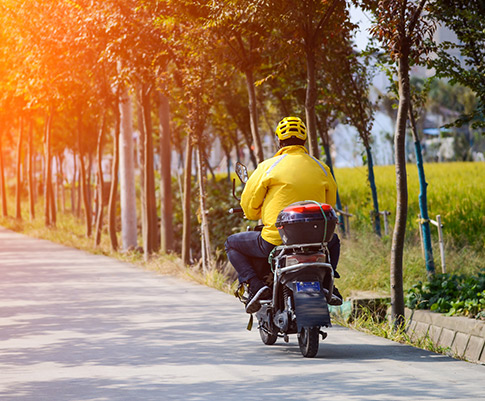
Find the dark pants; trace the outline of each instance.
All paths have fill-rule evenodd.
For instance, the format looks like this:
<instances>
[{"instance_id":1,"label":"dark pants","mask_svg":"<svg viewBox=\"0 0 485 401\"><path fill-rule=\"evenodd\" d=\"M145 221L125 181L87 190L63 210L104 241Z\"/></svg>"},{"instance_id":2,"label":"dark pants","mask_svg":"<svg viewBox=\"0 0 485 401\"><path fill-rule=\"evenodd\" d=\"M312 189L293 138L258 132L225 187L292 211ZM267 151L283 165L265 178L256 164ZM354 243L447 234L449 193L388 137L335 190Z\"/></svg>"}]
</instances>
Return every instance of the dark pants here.
<instances>
[{"instance_id":1,"label":"dark pants","mask_svg":"<svg viewBox=\"0 0 485 401\"><path fill-rule=\"evenodd\" d=\"M225 249L229 260L234 267L238 274L240 283L247 282L252 278L256 276L262 279L269 271L268 257L275 246L261 238L261 231L246 231L229 236L225 244Z\"/></svg>"},{"instance_id":2,"label":"dark pants","mask_svg":"<svg viewBox=\"0 0 485 401\"><path fill-rule=\"evenodd\" d=\"M252 278L256 276L262 279L270 273L270 267L268 263L268 258L275 245L264 240L261 236L261 232L257 231L247 231L229 236L225 244L225 249L229 260L234 267L238 274L240 283L247 282ZM331 263L335 273L335 277L340 277L336 271L340 252L340 240L335 233L328 245Z\"/></svg>"}]
</instances>

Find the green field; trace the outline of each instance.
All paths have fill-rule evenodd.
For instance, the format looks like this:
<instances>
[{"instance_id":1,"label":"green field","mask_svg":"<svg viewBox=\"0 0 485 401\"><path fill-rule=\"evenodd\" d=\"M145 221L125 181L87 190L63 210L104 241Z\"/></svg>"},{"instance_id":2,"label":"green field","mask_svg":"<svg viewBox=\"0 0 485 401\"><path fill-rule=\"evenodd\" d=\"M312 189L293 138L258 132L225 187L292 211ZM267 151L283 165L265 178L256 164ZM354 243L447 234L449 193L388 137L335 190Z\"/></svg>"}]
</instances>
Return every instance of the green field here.
<instances>
[{"instance_id":1,"label":"green field","mask_svg":"<svg viewBox=\"0 0 485 401\"><path fill-rule=\"evenodd\" d=\"M425 164L426 179L428 183L428 207L430 218L436 220L436 215L441 215L446 240L457 246L471 246L478 250L482 250L485 246L485 163L447 163ZM335 173L343 205L347 205L351 213L356 216L351 222L359 228L370 225L371 200L366 167L359 168L337 169ZM395 213L395 204L396 188L394 166L377 166L375 170L376 182L378 193L380 210L388 210L393 214L390 219L392 223ZM417 219L419 212L418 196L420 192L416 165L408 165L407 169L409 201L408 220L408 230L416 236L418 226ZM437 237L437 230L433 228L433 232Z\"/></svg>"},{"instance_id":2,"label":"green field","mask_svg":"<svg viewBox=\"0 0 485 401\"><path fill-rule=\"evenodd\" d=\"M473 273L485 267L485 163L457 163L425 164L425 171L428 184L428 206L430 218L435 220L437 214L441 215L444 233L447 272ZM367 167L353 168L337 169L335 173L343 205L355 216L351 218L351 239L343 241L340 267L342 274L341 284L347 296L353 290L370 290L389 293L389 258L392 230L390 236L379 239L371 233L370 213L371 209L371 196L367 178ZM407 165L409 201L407 232L404 262L404 286L408 288L418 281L427 279L419 238L417 217L419 213L418 201L419 187L416 165ZM396 190L394 166L378 166L375 171L380 210L387 210L392 213L390 217L391 231L395 216L395 202ZM441 272L437 228L432 225L433 249L437 272Z\"/></svg>"}]
</instances>

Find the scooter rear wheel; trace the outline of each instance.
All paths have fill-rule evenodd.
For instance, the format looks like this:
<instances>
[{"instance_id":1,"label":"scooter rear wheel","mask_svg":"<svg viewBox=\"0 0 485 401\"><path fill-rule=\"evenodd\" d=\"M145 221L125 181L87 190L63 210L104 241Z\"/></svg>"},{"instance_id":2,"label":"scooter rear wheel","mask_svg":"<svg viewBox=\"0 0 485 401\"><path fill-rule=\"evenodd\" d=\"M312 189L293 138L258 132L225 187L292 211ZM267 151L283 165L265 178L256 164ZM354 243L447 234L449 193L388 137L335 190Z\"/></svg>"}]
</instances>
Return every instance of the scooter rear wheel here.
<instances>
[{"instance_id":1,"label":"scooter rear wheel","mask_svg":"<svg viewBox=\"0 0 485 401\"><path fill-rule=\"evenodd\" d=\"M271 334L261 328L260 327L259 331L262 342L267 345L272 345L276 342L277 338L277 335L275 334Z\"/></svg>"},{"instance_id":2,"label":"scooter rear wheel","mask_svg":"<svg viewBox=\"0 0 485 401\"><path fill-rule=\"evenodd\" d=\"M318 352L319 344L319 327L303 327L298 335L298 341L301 353L305 357L311 358L315 356Z\"/></svg>"}]
</instances>

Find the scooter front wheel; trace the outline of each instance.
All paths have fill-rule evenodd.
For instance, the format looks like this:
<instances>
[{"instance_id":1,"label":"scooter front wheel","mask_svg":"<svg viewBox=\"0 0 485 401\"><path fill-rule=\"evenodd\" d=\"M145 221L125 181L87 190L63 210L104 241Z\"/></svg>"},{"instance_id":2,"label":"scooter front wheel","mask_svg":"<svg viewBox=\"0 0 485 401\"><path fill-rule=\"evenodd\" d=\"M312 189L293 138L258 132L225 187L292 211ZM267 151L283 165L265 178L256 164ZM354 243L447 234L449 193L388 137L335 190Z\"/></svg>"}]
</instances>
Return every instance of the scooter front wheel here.
<instances>
[{"instance_id":1,"label":"scooter front wheel","mask_svg":"<svg viewBox=\"0 0 485 401\"><path fill-rule=\"evenodd\" d=\"M298 334L298 341L301 353L305 357L311 358L315 356L318 352L319 344L319 327L303 327Z\"/></svg>"}]
</instances>

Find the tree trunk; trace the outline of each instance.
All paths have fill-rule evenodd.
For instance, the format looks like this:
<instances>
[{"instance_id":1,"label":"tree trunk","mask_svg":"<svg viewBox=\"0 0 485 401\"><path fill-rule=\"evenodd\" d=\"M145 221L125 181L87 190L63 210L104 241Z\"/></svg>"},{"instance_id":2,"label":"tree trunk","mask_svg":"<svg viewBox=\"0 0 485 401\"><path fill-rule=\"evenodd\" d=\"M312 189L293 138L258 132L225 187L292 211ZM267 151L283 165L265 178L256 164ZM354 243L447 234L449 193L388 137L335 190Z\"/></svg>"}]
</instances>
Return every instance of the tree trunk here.
<instances>
[{"instance_id":1,"label":"tree trunk","mask_svg":"<svg viewBox=\"0 0 485 401\"><path fill-rule=\"evenodd\" d=\"M232 168L231 152L232 148L231 141L228 140L226 144L222 146L223 148L224 154L226 158L227 178L227 179L230 185L231 183L231 166Z\"/></svg>"},{"instance_id":2,"label":"tree trunk","mask_svg":"<svg viewBox=\"0 0 485 401\"><path fill-rule=\"evenodd\" d=\"M64 214L66 211L66 198L64 182L65 180L63 164L64 162L64 158L63 154L59 154L58 157L59 177L59 181L61 196L60 194L61 202L60 200L61 205L61 209Z\"/></svg>"},{"instance_id":3,"label":"tree trunk","mask_svg":"<svg viewBox=\"0 0 485 401\"><path fill-rule=\"evenodd\" d=\"M167 253L173 250L173 226L172 187L171 164L171 140L170 127L169 123L170 119L169 103L167 97L159 92L159 103L160 139L160 172L161 180L160 184L161 200L161 225L160 229L161 245L160 249L163 253Z\"/></svg>"},{"instance_id":4,"label":"tree trunk","mask_svg":"<svg viewBox=\"0 0 485 401\"><path fill-rule=\"evenodd\" d=\"M133 133L132 126L132 116L131 99L127 88L124 88L120 104L121 127L120 144L120 192L121 214L122 246L123 250L133 249L137 247L137 229L136 206L136 193L135 188L134 165Z\"/></svg>"},{"instance_id":5,"label":"tree trunk","mask_svg":"<svg viewBox=\"0 0 485 401\"><path fill-rule=\"evenodd\" d=\"M403 267L403 256L407 214L408 200L406 166L405 141L407 116L410 98L409 69L409 65L408 52L404 51L398 63L399 101L397 120L394 142L395 146L396 194L396 213L395 224L392 241L391 254L390 276L391 292L391 313L395 328L401 327L404 322Z\"/></svg>"},{"instance_id":6,"label":"tree trunk","mask_svg":"<svg viewBox=\"0 0 485 401\"><path fill-rule=\"evenodd\" d=\"M210 270L211 264L211 255L212 255L209 231L209 224L207 219L206 196L206 175L204 151L202 142L200 137L199 137L197 149L198 153L198 166L199 188L200 216L201 245L202 255L202 260L203 272L206 273Z\"/></svg>"},{"instance_id":7,"label":"tree trunk","mask_svg":"<svg viewBox=\"0 0 485 401\"><path fill-rule=\"evenodd\" d=\"M277 99L279 102L279 103L281 110L285 116L290 116L290 108L287 101L284 98L277 90L278 89L275 84L275 86L273 86L274 91L275 90L274 94ZM275 82L276 83L276 80L271 80L271 82Z\"/></svg>"},{"instance_id":8,"label":"tree trunk","mask_svg":"<svg viewBox=\"0 0 485 401\"><path fill-rule=\"evenodd\" d=\"M36 177L38 164L37 159L37 152L33 150L32 155L32 172L33 198L34 206L37 202L38 198L38 181Z\"/></svg>"},{"instance_id":9,"label":"tree trunk","mask_svg":"<svg viewBox=\"0 0 485 401\"><path fill-rule=\"evenodd\" d=\"M51 189L52 185L51 154L50 144L51 136L51 128L53 115L53 111L50 111L45 124L44 142L45 152L45 172L44 177L45 181L44 184L44 207L45 223L46 227L52 226L53 222L51 216L51 197L52 193Z\"/></svg>"},{"instance_id":10,"label":"tree trunk","mask_svg":"<svg viewBox=\"0 0 485 401\"><path fill-rule=\"evenodd\" d=\"M250 124L252 137L253 141L254 149L258 164L264 160L263 150L260 136L258 128L257 102L254 84L253 73L251 69L245 71L249 100Z\"/></svg>"},{"instance_id":11,"label":"tree trunk","mask_svg":"<svg viewBox=\"0 0 485 401\"><path fill-rule=\"evenodd\" d=\"M184 174L184 189L183 193L184 197L183 218L182 253L182 260L185 265L190 264L191 233L191 209L190 205L191 195L192 161L192 145L190 137L187 137Z\"/></svg>"},{"instance_id":12,"label":"tree trunk","mask_svg":"<svg viewBox=\"0 0 485 401\"><path fill-rule=\"evenodd\" d=\"M425 177L424 166L420 141L412 108L412 104L410 100L409 107L409 111L408 113L411 124L411 129L414 141L416 160L418 172L420 190L419 199L419 204L422 223L420 224L422 231L425 253L425 261L428 277L433 276L435 272L435 267L431 241L430 224L427 203L427 188L428 184Z\"/></svg>"},{"instance_id":13,"label":"tree trunk","mask_svg":"<svg viewBox=\"0 0 485 401\"><path fill-rule=\"evenodd\" d=\"M35 194L33 178L34 163L33 162L34 155L33 154L33 122L31 118L29 121L28 152L28 179L29 205L30 219L32 222L35 218Z\"/></svg>"},{"instance_id":14,"label":"tree trunk","mask_svg":"<svg viewBox=\"0 0 485 401\"><path fill-rule=\"evenodd\" d=\"M86 234L87 237L90 238L92 234L92 225L91 206L88 199L88 195L86 179L86 175L84 157L84 152L82 140L82 126L81 113L79 113L78 118L78 137L79 157L80 165L79 163L80 175L80 185L85 214Z\"/></svg>"},{"instance_id":15,"label":"tree trunk","mask_svg":"<svg viewBox=\"0 0 485 401\"><path fill-rule=\"evenodd\" d=\"M89 202L88 195L86 175L85 167L84 156L81 151L79 154L80 163L79 168L80 178L79 176L80 181L80 185L81 193L85 214L86 235L89 239L92 234L92 225L91 206Z\"/></svg>"},{"instance_id":16,"label":"tree trunk","mask_svg":"<svg viewBox=\"0 0 485 401\"><path fill-rule=\"evenodd\" d=\"M22 117L19 117L19 134L17 146L17 151L16 174L16 219L22 220L21 207L21 202L22 180L21 174L22 158L22 144L23 140L24 120Z\"/></svg>"},{"instance_id":17,"label":"tree trunk","mask_svg":"<svg viewBox=\"0 0 485 401\"><path fill-rule=\"evenodd\" d=\"M207 169L208 169L210 173L213 180L216 181L216 175L214 170L210 164L209 161L209 155L205 153L205 149L203 152L204 164L204 169L207 175Z\"/></svg>"},{"instance_id":18,"label":"tree trunk","mask_svg":"<svg viewBox=\"0 0 485 401\"><path fill-rule=\"evenodd\" d=\"M334 173L333 164L331 155L330 142L328 132L328 124L318 124L318 120L315 120L319 126L320 137L321 137L324 148L325 155L326 159L326 163L330 169L332 175L335 181L336 181ZM345 220L342 214L338 213L338 225L341 233L344 237L346 235ZM337 189L336 200L336 205L335 205L338 210L343 210L340 195Z\"/></svg>"},{"instance_id":19,"label":"tree trunk","mask_svg":"<svg viewBox=\"0 0 485 401\"><path fill-rule=\"evenodd\" d=\"M81 218L82 207L81 204L82 196L81 175L81 167L79 163L78 164L78 170L76 180L76 216L77 218ZM79 159L80 161L80 157L79 155Z\"/></svg>"},{"instance_id":20,"label":"tree trunk","mask_svg":"<svg viewBox=\"0 0 485 401\"><path fill-rule=\"evenodd\" d=\"M325 163L329 166L333 175L333 165L331 155L331 146L329 132L328 134L329 129L329 125L327 119L327 114L324 114L323 122L321 118L316 117L316 123L317 131L321 139L324 149L326 159Z\"/></svg>"},{"instance_id":21,"label":"tree trunk","mask_svg":"<svg viewBox=\"0 0 485 401\"><path fill-rule=\"evenodd\" d=\"M114 106L115 122L113 156L111 179L111 185L108 209L109 221L108 226L112 250L117 251L118 249L118 243L116 227L116 215L117 197L118 181L119 163L120 117L118 104ZM117 98L116 103L120 102Z\"/></svg>"},{"instance_id":22,"label":"tree trunk","mask_svg":"<svg viewBox=\"0 0 485 401\"><path fill-rule=\"evenodd\" d=\"M7 201L6 190L5 175L3 158L2 139L3 132L0 132L0 191L2 203L2 214L3 218L8 216ZM4 125L0 126L0 130L3 130L3 126Z\"/></svg>"},{"instance_id":23,"label":"tree trunk","mask_svg":"<svg viewBox=\"0 0 485 401\"><path fill-rule=\"evenodd\" d=\"M75 151L73 149L73 171L71 183L71 194L70 192L71 198L71 211L73 215L77 215L76 206L76 187L77 167L77 159Z\"/></svg>"},{"instance_id":24,"label":"tree trunk","mask_svg":"<svg viewBox=\"0 0 485 401\"><path fill-rule=\"evenodd\" d=\"M54 159L56 164L56 173L55 182L56 206L57 210L62 210L61 201L61 193L60 195L61 187L61 176L60 172L61 168L60 163L60 157L59 153L58 153L54 155Z\"/></svg>"},{"instance_id":25,"label":"tree trunk","mask_svg":"<svg viewBox=\"0 0 485 401\"><path fill-rule=\"evenodd\" d=\"M54 190L54 188L51 181L49 185L50 197L49 195L50 203L50 204L51 225L56 226L57 213L56 206ZM50 167L52 170L52 159L51 162L51 167Z\"/></svg>"},{"instance_id":26,"label":"tree trunk","mask_svg":"<svg viewBox=\"0 0 485 401\"><path fill-rule=\"evenodd\" d=\"M310 155L318 159L319 157L319 152L316 128L316 121L315 106L317 98L316 69L316 64L314 51L312 47L307 45L306 54L307 76L307 83L305 105L306 122L308 141L309 139L309 147Z\"/></svg>"},{"instance_id":27,"label":"tree trunk","mask_svg":"<svg viewBox=\"0 0 485 401\"><path fill-rule=\"evenodd\" d=\"M95 223L95 216L93 210L92 188L92 165L93 161L92 152L90 151L89 150L87 154L88 162L86 180L87 197L90 211L91 225L93 227Z\"/></svg>"},{"instance_id":28,"label":"tree trunk","mask_svg":"<svg viewBox=\"0 0 485 401\"><path fill-rule=\"evenodd\" d=\"M156 251L157 247L158 219L156 208L156 203L154 177L153 141L152 134L151 107L151 99L150 101L151 91L145 87L142 92L142 100L144 120L145 130L144 154L145 190L146 207L147 211L145 226L146 232L144 236L144 252L145 260L148 260L151 254Z\"/></svg>"},{"instance_id":29,"label":"tree trunk","mask_svg":"<svg viewBox=\"0 0 485 401\"><path fill-rule=\"evenodd\" d=\"M239 131L235 130L232 136L236 152L236 161L240 162L241 151L238 140L238 132Z\"/></svg>"},{"instance_id":30,"label":"tree trunk","mask_svg":"<svg viewBox=\"0 0 485 401\"><path fill-rule=\"evenodd\" d=\"M255 169L256 169L258 165L258 161L255 154L251 141L251 135L248 133L244 131L241 131L245 140L249 152L249 156L252 163Z\"/></svg>"},{"instance_id":31,"label":"tree trunk","mask_svg":"<svg viewBox=\"0 0 485 401\"><path fill-rule=\"evenodd\" d=\"M98 244L96 243L97 239L98 232L97 229L97 221L100 207L99 200L99 180L97 172L95 176L94 191L95 189L94 198L93 219L94 237L94 241L93 243L95 248L97 247L99 243Z\"/></svg>"},{"instance_id":32,"label":"tree trunk","mask_svg":"<svg viewBox=\"0 0 485 401\"><path fill-rule=\"evenodd\" d=\"M137 119L138 127L140 135L138 143L138 152L140 171L140 197L141 215L142 237L142 242L144 245L147 240L146 237L148 230L146 226L147 222L147 207L145 189L145 137L146 135L145 130L145 126L143 110L142 97L143 89L141 85L138 85L137 90Z\"/></svg>"},{"instance_id":33,"label":"tree trunk","mask_svg":"<svg viewBox=\"0 0 485 401\"><path fill-rule=\"evenodd\" d=\"M98 201L97 203L95 233L95 239L94 244L96 248L100 245L101 239L103 221L104 207L104 180L102 166L103 142L104 138L105 124L106 116L103 114L100 128L98 132L97 147L97 182L98 180L97 197Z\"/></svg>"},{"instance_id":34,"label":"tree trunk","mask_svg":"<svg viewBox=\"0 0 485 401\"><path fill-rule=\"evenodd\" d=\"M381 230L379 209L377 191L377 189L375 181L373 159L372 154L370 146L366 146L367 161L368 175L368 179L371 190L372 197L374 210L373 211L374 231L380 238L381 234Z\"/></svg>"}]
</instances>

